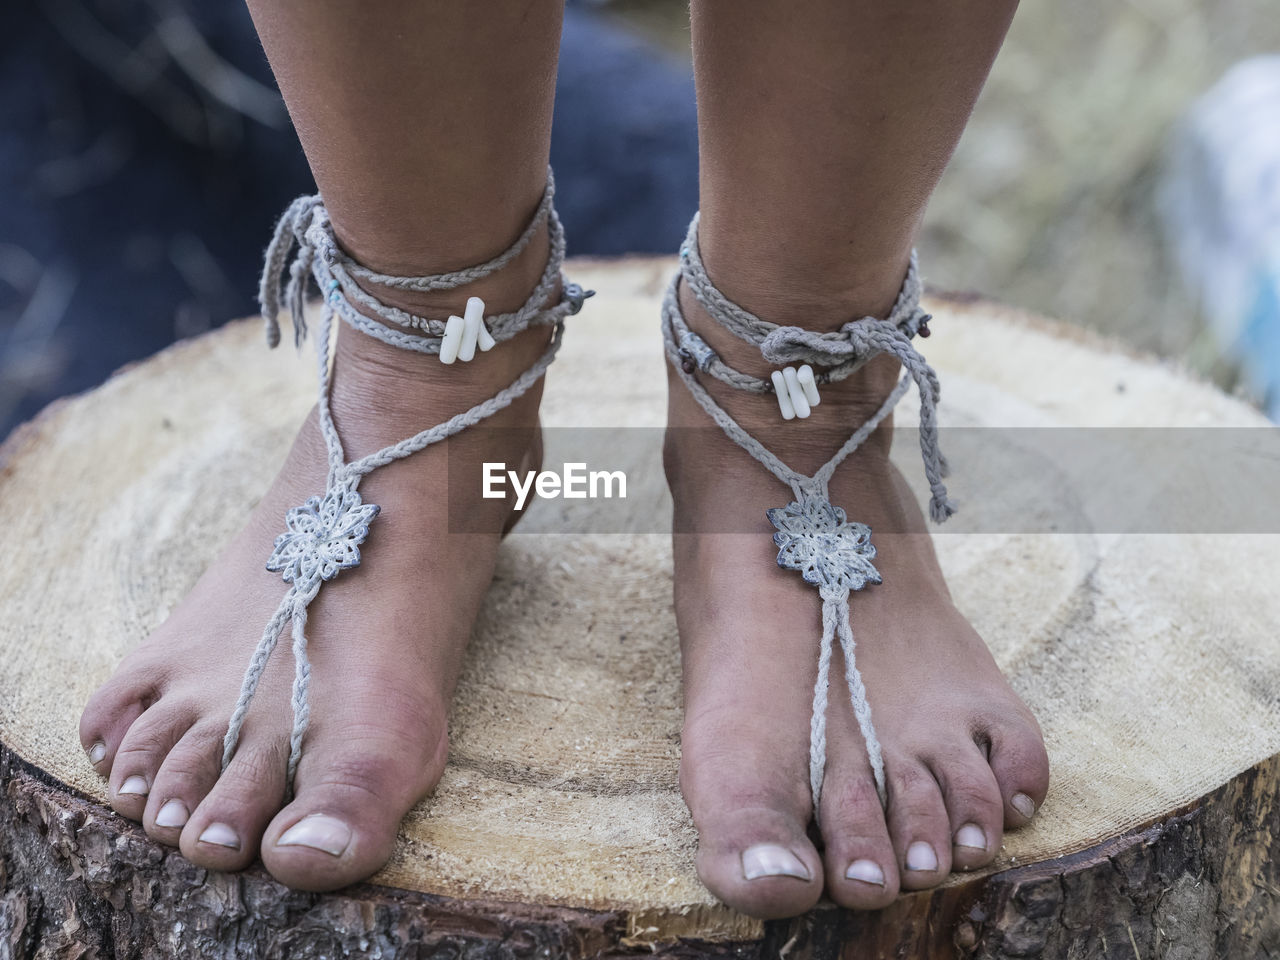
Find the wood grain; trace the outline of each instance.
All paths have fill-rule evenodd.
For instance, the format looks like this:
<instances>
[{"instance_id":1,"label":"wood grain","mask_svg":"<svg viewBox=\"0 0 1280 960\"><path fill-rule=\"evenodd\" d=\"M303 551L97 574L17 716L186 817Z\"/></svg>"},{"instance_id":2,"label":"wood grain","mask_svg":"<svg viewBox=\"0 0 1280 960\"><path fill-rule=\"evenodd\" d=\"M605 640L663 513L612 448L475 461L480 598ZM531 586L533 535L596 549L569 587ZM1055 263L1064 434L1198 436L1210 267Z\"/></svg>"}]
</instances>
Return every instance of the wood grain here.
<instances>
[{"instance_id":1,"label":"wood grain","mask_svg":"<svg viewBox=\"0 0 1280 960\"><path fill-rule=\"evenodd\" d=\"M763 925L717 904L693 874L694 835L678 793L679 677L667 538L659 533L589 534L591 521L552 508L530 513L504 547L451 714L451 761L439 789L406 817L392 862L369 883L320 897L285 890L257 867L235 877L204 872L111 812L74 736L80 707L128 648L157 624L237 527L271 476L312 397L311 361L262 349L258 322L246 321L163 352L86 395L57 403L0 447L0 524L21 562L0 563L0 960L72 957L605 957L652 953L685 957L1263 958L1280 951L1276 832L1280 742L1280 598L1271 583L1280 564L1278 538L941 533L934 538L953 594L1044 727L1054 777L1048 800L1029 829L1009 833L993 866L864 916L825 906L795 921ZM943 422L996 427L1263 426L1260 414L1175 370L1091 337L980 299L933 297L930 352L946 387ZM670 515L657 454L666 385L654 320L669 260L577 264L573 275L601 292L575 324L548 384L543 414L549 429L579 427L649 438L633 450L636 503L659 531ZM956 462L955 485L966 497L956 530L981 530L987 500L964 485L981 464ZM904 444L907 477L919 472ZM1065 478L1034 476L1047 489Z\"/></svg>"}]
</instances>

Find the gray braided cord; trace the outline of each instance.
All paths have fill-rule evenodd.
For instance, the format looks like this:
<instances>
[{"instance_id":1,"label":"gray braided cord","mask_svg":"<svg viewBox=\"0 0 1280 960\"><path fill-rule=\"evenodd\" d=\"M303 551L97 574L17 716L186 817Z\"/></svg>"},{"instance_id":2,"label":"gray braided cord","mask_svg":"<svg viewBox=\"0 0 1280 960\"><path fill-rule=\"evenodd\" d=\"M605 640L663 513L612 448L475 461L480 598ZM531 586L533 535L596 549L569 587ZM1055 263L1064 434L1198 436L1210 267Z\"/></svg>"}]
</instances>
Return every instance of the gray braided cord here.
<instances>
[{"instance_id":1,"label":"gray braided cord","mask_svg":"<svg viewBox=\"0 0 1280 960\"><path fill-rule=\"evenodd\" d=\"M332 315L327 306L322 313L320 334L316 348L318 392L317 402L318 416L322 436L326 445L329 469L326 487L332 487L345 462L345 451L333 420L330 404L330 369L329 344L331 333ZM300 288L297 296L305 295Z\"/></svg>"},{"instance_id":2,"label":"gray braided cord","mask_svg":"<svg viewBox=\"0 0 1280 960\"><path fill-rule=\"evenodd\" d=\"M695 213L681 255L681 277L713 319L736 336L760 347L763 358L777 364L804 362L832 367L815 375L819 383L844 378L883 352L897 357L918 388L921 406L919 440L924 471L931 490L930 518L939 524L955 513L955 505L949 500L944 480L949 470L938 445L936 408L940 398L940 385L935 372L911 342L928 317L918 305L923 291L916 252L912 251L906 276L887 318L864 317L847 322L838 331L820 332L766 322L727 298L710 280L701 257L698 239L699 216ZM689 329L680 310L669 311L672 336L680 355L674 362L684 367L691 358L697 368L734 387L757 393L773 393L772 381L753 377L726 365L702 339ZM827 480L836 467L828 465Z\"/></svg>"},{"instance_id":3,"label":"gray braided cord","mask_svg":"<svg viewBox=\"0 0 1280 960\"><path fill-rule=\"evenodd\" d=\"M821 591L823 631L820 643L818 669L814 690L810 736L810 781L815 818L819 818L819 807L826 765L826 717L828 706L829 672L833 651L833 640L838 637L845 662L845 674L849 697L865 744L878 796L883 807L887 802L883 756L871 717L871 709L861 675L855 664L855 645L850 625L849 591Z\"/></svg>"},{"instance_id":4,"label":"gray braided cord","mask_svg":"<svg viewBox=\"0 0 1280 960\"><path fill-rule=\"evenodd\" d=\"M261 638L252 655L242 683L241 692L229 721L228 730L224 737L224 746L221 768L225 770L233 755L249 704L270 656L293 612L295 592L290 589L265 627Z\"/></svg>"},{"instance_id":5,"label":"gray braided cord","mask_svg":"<svg viewBox=\"0 0 1280 960\"><path fill-rule=\"evenodd\" d=\"M564 254L563 232L550 202L554 190L549 176L547 191L531 225L508 251L478 267L424 278L388 278L359 267L363 278L374 282L403 281L385 285L406 289L452 289L502 268L527 246L538 224L549 217L558 234L541 280L521 309L501 317L493 338L507 339L532 325L553 325L551 340L537 361L492 397L443 422L348 464L329 404L329 355L334 313L347 318L344 308L365 322L350 325L396 346L401 345L377 332L390 330L351 308L342 283L332 272L333 259L315 255L327 236L316 227L328 224L327 213L317 197L298 198L283 214L268 248L260 294L269 342L274 347L280 338L276 318L284 298L292 315L299 344L306 333L304 314L308 272L320 284L332 287L322 310L316 345L319 388L317 405L319 428L326 445L329 468L325 497L348 494L357 506L359 481L374 469L409 456L491 416L510 405L541 378L561 347L564 318L578 311L590 292L563 281L560 270ZM248 710L271 655L287 625L291 622L295 669L291 700L293 714L287 781L291 790L310 716L309 690L311 669L307 649L308 608L321 586L341 568L299 576L289 569L269 565L269 569L285 569L285 579L292 582L250 658L224 740L222 769L231 762ZM299 248L283 291L279 283L289 254L295 245ZM560 301L548 308L545 303L556 284L563 284ZM348 280L358 272L346 263L347 289L360 289ZM366 506L366 527L379 508ZM433 343L432 354L439 351L439 337ZM342 566L358 565L358 549L355 560Z\"/></svg>"},{"instance_id":6,"label":"gray braided cord","mask_svg":"<svg viewBox=\"0 0 1280 960\"><path fill-rule=\"evenodd\" d=\"M249 707L271 654L289 620L293 622L295 673L292 700L294 719L291 733L288 780L291 784L301 753L301 743L309 721L310 710L308 697L310 670L305 632L307 607L319 592L320 582L303 591L290 588L265 630L253 654L224 738L223 770L231 760ZM357 485L360 478L377 468L403 458L457 433L504 409L531 388L551 364L561 344L563 325L556 325L551 341L539 360L495 396L419 434L348 464L340 463L335 470L332 465L332 451L337 445L341 461L341 450L336 429L324 403L320 411L321 431L331 451L330 489L348 479ZM328 329L332 322L327 317L321 324L322 334L317 338L319 354L327 355Z\"/></svg>"},{"instance_id":7,"label":"gray braided cord","mask_svg":"<svg viewBox=\"0 0 1280 960\"><path fill-rule=\"evenodd\" d=\"M672 320L675 338L680 348L683 365L691 364L700 370L737 389L758 394L773 394L775 389L771 379L752 376L725 363L714 349L701 337L687 326L682 315L676 315ZM815 382L820 385L842 381L863 367L871 357L856 356L829 367L820 367L815 373Z\"/></svg>"},{"instance_id":8,"label":"gray braided cord","mask_svg":"<svg viewBox=\"0 0 1280 960\"><path fill-rule=\"evenodd\" d=\"M663 305L663 335L667 356L696 401L729 437L795 492L798 504L817 501L829 503L829 483L837 467L872 434L914 382L921 396L921 452L931 491L930 516L939 523L955 512L942 481L948 469L937 444L935 412L940 388L936 374L910 342L928 317L918 306L922 290L916 254L913 250L906 277L887 319L866 317L846 323L839 331L823 333L765 322L724 296L709 278L699 252L696 215L681 253L681 273L670 285ZM678 292L682 279L712 318L738 337L759 346L765 359L773 363L809 362L829 367L816 378L827 383L846 377L879 353L890 353L900 359L905 374L883 403L812 476L805 476L787 466L720 407L699 382L694 371L700 370L734 387L756 393L773 393L772 383L743 373L725 364L687 324L679 307ZM830 664L837 638L844 658L848 693L866 748L880 801L887 802L882 749L875 732L865 688L855 661L855 643L849 619L849 586L825 583L820 587L823 625L810 731L810 781L816 818L818 814L826 761L826 729Z\"/></svg>"},{"instance_id":9,"label":"gray braided cord","mask_svg":"<svg viewBox=\"0 0 1280 960\"><path fill-rule=\"evenodd\" d=\"M828 483L836 468L864 442L889 415L913 383L912 377L904 375L877 411L861 425L812 477L792 469L747 431L712 398L694 374L683 368L673 320L679 314L678 291L680 277L673 278L663 302L662 328L665 351L676 372L697 403L734 442L792 489L798 501L829 498ZM845 673L851 704L866 747L881 804L887 801L882 751L872 720L871 709L855 658L855 645L849 621L848 588L825 588L821 588L823 629L819 652L818 675L815 683L810 736L810 778L815 818L818 812L826 761L826 719L830 664L835 638L839 639L845 662Z\"/></svg>"},{"instance_id":10,"label":"gray braided cord","mask_svg":"<svg viewBox=\"0 0 1280 960\"><path fill-rule=\"evenodd\" d=\"M312 269L320 289L329 289L336 279L346 301L338 303L338 313L347 323L380 326L354 307L360 304L385 323L426 331L430 338L412 337L405 339L402 346L428 354L432 350L420 344L433 344L433 339L444 334L444 321L416 315L400 308L386 305L356 283L343 261L326 255L327 251L337 248L327 211L322 209L314 211L310 227L306 228L305 239L317 252L317 259L328 265L328 271ZM494 339L499 342L521 332L541 310L541 301L531 296L524 305L509 314L491 314L485 317L485 323ZM561 279L561 267L564 261L564 227L553 209L547 226L550 254L536 289L547 295Z\"/></svg>"},{"instance_id":11,"label":"gray braided cord","mask_svg":"<svg viewBox=\"0 0 1280 960\"><path fill-rule=\"evenodd\" d=\"M823 633L820 640L818 666L814 689L811 717L809 769L811 793L815 818L819 815L819 804L824 778L827 751L826 732L826 720L828 708L829 680L830 665L833 651L833 640L836 630L837 612L835 606L824 599L822 606Z\"/></svg>"},{"instance_id":12,"label":"gray braided cord","mask_svg":"<svg viewBox=\"0 0 1280 960\"><path fill-rule=\"evenodd\" d=\"M302 740L309 725L310 711L309 691L311 668L307 651L308 642L305 631L308 620L308 605L318 592L320 584L316 583L313 589L296 597L292 611L292 632L295 675L291 693L291 705L293 720L290 736L290 751L286 774L286 782L291 787L301 755Z\"/></svg>"},{"instance_id":13,"label":"gray braided cord","mask_svg":"<svg viewBox=\"0 0 1280 960\"><path fill-rule=\"evenodd\" d=\"M320 237L309 241L307 236L317 210L324 211L320 194L297 197L278 221L267 251L259 289L259 300L267 327L268 344L274 348L279 342L278 315L282 299L296 305L305 303L293 288L304 276L317 249L347 290L360 290L354 279L388 288L420 292L454 289L492 274L509 264L526 249L543 220L551 218L553 254L556 234L561 236L561 251L553 272L558 272L563 256L563 232L554 211L554 175L549 167L547 183L538 208L516 241L502 253L483 264L448 273L415 277L402 277L378 273L365 267L346 254L334 236L325 210L322 217L326 229ZM301 248L290 269L290 289L282 291L280 281L294 244ZM305 320L300 313L294 313L295 335L300 343L305 334ZM366 294L362 305L379 307L391 313L400 314ZM393 322L408 323L410 314Z\"/></svg>"},{"instance_id":14,"label":"gray braided cord","mask_svg":"<svg viewBox=\"0 0 1280 960\"><path fill-rule=\"evenodd\" d=\"M677 374L702 408L725 433L783 483L792 488L798 498L813 495L816 491L824 490L835 469L865 441L892 411L912 385L912 379L905 375L874 414L866 420L813 476L805 475L787 465L732 418L710 395L693 374L686 371L681 364L681 353L675 340L673 319L680 311L677 294L679 278L675 278L668 288L663 305L663 336L666 353Z\"/></svg>"},{"instance_id":15,"label":"gray braided cord","mask_svg":"<svg viewBox=\"0 0 1280 960\"><path fill-rule=\"evenodd\" d=\"M845 662L846 685L864 743L882 807L887 805L887 795L882 748L872 723L871 710L864 683L855 663L855 643L851 628L848 591L833 600L824 599L824 610L829 606L835 606L836 628Z\"/></svg>"},{"instance_id":16,"label":"gray braided cord","mask_svg":"<svg viewBox=\"0 0 1280 960\"><path fill-rule=\"evenodd\" d=\"M335 312L352 328L394 347L429 354L438 354L445 321L423 317L381 302L356 282L356 277L368 283L387 275L363 272L338 244L328 214L319 196L296 199L281 219L267 254L259 296L270 346L279 344L278 315L282 302L289 305L296 343L300 345L307 332L303 307L308 274L333 305ZM401 289L444 290L458 285L452 278L463 275L475 280L512 261L511 251L526 247L532 230L544 220L548 220L549 258L533 294L515 312L487 315L486 327L496 343L505 341L534 324L552 324L579 311L590 293L564 279L561 268L567 250L563 226L553 207L543 205L514 246L481 268L418 278L388 278L407 282L387 284ZM283 265L295 245L298 250L282 289ZM561 301L548 309L544 303L558 285L563 288ZM423 331L426 336L409 333L396 327Z\"/></svg>"},{"instance_id":17,"label":"gray braided cord","mask_svg":"<svg viewBox=\"0 0 1280 960\"><path fill-rule=\"evenodd\" d=\"M447 290L455 289L493 274L508 265L526 249L543 221L549 217L555 218L554 207L555 184L553 170L548 165L546 185L539 206L521 234L513 244L497 256L481 264L442 274L413 277L387 275L370 270L348 256L334 245L340 260L356 278L381 286L419 292Z\"/></svg>"},{"instance_id":18,"label":"gray braided cord","mask_svg":"<svg viewBox=\"0 0 1280 960\"><path fill-rule=\"evenodd\" d=\"M727 330L744 341L760 346L765 359L773 363L809 362L839 369L842 375L831 380L847 377L870 358L850 349L848 341L848 327L861 321L852 321L837 331L820 332L765 321L726 297L710 279L701 256L698 231L701 214L695 213L681 250L680 267L682 277L701 305ZM895 302L886 320L908 338L913 337L929 317L918 304L924 288L919 275L917 252L913 249L910 255L907 272Z\"/></svg>"}]
</instances>

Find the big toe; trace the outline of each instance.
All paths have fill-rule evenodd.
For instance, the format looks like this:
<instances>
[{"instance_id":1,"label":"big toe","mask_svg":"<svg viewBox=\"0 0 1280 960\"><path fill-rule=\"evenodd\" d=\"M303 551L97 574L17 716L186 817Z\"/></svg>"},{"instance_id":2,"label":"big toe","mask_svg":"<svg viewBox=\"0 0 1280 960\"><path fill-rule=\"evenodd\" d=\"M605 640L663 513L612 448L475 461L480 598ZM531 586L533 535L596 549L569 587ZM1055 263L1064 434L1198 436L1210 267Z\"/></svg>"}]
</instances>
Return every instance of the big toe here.
<instances>
[{"instance_id":1,"label":"big toe","mask_svg":"<svg viewBox=\"0 0 1280 960\"><path fill-rule=\"evenodd\" d=\"M823 885L820 858L801 825L794 817L776 808L748 803L728 806L699 822L699 841L696 865L699 877L709 890L728 905L744 913L764 919L796 916L812 908L821 896Z\"/></svg>"},{"instance_id":2,"label":"big toe","mask_svg":"<svg viewBox=\"0 0 1280 960\"><path fill-rule=\"evenodd\" d=\"M823 893L822 859L805 832L811 811L807 783L803 778L769 777L764 767L733 761L724 755L701 762L687 742L681 774L684 792L699 835L696 865L699 877L712 893L731 907L752 916L767 919L795 916L813 907Z\"/></svg>"},{"instance_id":3,"label":"big toe","mask_svg":"<svg viewBox=\"0 0 1280 960\"><path fill-rule=\"evenodd\" d=\"M436 785L442 770L444 750L424 749L423 743L399 743L379 737L373 741L343 740L326 750L318 746L304 754L297 774L297 797L279 812L264 833L261 850L262 860L275 879L297 889L327 892L370 877L391 858L403 816Z\"/></svg>"}]
</instances>

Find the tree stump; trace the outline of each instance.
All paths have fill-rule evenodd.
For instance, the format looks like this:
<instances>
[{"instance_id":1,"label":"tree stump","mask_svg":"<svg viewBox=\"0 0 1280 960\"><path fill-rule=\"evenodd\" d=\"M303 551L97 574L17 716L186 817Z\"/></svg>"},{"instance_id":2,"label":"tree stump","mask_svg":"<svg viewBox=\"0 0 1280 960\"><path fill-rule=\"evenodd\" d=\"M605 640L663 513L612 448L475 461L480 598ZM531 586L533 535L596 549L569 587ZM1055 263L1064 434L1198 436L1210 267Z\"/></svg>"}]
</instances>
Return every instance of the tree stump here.
<instances>
[{"instance_id":1,"label":"tree stump","mask_svg":"<svg viewBox=\"0 0 1280 960\"><path fill-rule=\"evenodd\" d=\"M539 503L506 543L453 710L451 761L439 789L406 818L395 857L372 881L325 896L287 891L257 867L236 876L206 872L112 813L75 736L79 707L128 649L164 618L265 488L314 395L311 360L263 349L259 322L245 321L169 349L82 396L58 402L10 438L0 453L0 529L4 529L0 696L0 958L612 957L653 953L677 957L1261 958L1280 954L1280 655L1274 638L1280 546L1275 537L946 532L934 536L954 595L1041 721L1051 756L1054 783L1033 826L1008 835L996 863L867 915L824 906L797 920L763 924L725 909L698 884L693 870L694 836L678 791L679 667L670 595L669 539L660 533L552 535L564 518L553 503ZM935 296L928 352L945 382L944 423L998 426L1262 426L1259 414L1174 370L1095 339L975 298ZM666 385L655 320L670 261L578 262L573 275L601 293L572 324L562 358L549 375L544 418L550 426L631 427L654 443L632 450L629 497L664 524L670 516L657 454ZM954 490L981 519L982 490L965 487L966 463L955 462ZM898 444L908 477L919 473L908 444Z\"/></svg>"}]
</instances>

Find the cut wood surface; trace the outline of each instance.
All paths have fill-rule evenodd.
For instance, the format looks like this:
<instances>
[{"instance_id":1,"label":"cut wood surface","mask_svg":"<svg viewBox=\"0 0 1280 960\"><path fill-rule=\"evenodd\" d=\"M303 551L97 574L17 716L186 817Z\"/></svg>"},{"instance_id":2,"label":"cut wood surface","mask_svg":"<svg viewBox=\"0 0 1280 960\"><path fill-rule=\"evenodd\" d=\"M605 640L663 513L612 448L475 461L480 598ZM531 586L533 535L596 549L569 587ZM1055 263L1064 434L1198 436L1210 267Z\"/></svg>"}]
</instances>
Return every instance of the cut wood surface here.
<instances>
[{"instance_id":1,"label":"cut wood surface","mask_svg":"<svg viewBox=\"0 0 1280 960\"><path fill-rule=\"evenodd\" d=\"M679 667L670 595L670 543L663 533L601 533L591 514L540 501L505 543L453 708L451 762L437 791L408 815L392 862L368 883L325 896L288 892L257 867L239 876L206 873L112 813L75 736L80 706L127 650L163 619L264 491L314 396L311 359L263 347L260 322L245 321L167 350L85 395L56 403L0 450L0 524L7 546L0 568L0 957L590 957L654 951L675 956L808 957L1266 957L1280 949L1280 644L1279 537L1237 535L980 533L985 506L978 470L953 457L955 491L965 511L934 537L953 593L1043 725L1054 775L1049 798L1031 828L1008 834L996 863L870 915L822 907L797 920L764 925L718 905L693 874L695 838L678 791ZM1265 426L1257 412L1170 368L1076 332L973 297L932 297L934 335L923 346L944 380L944 426ZM548 381L543 420L551 427L642 427L614 451L628 473L628 502L660 531L670 514L657 455L666 384L655 319L669 260L573 264L572 276L601 292L572 326ZM914 484L920 471L908 443L895 453ZM546 460L558 458L552 430Z\"/></svg>"}]
</instances>

